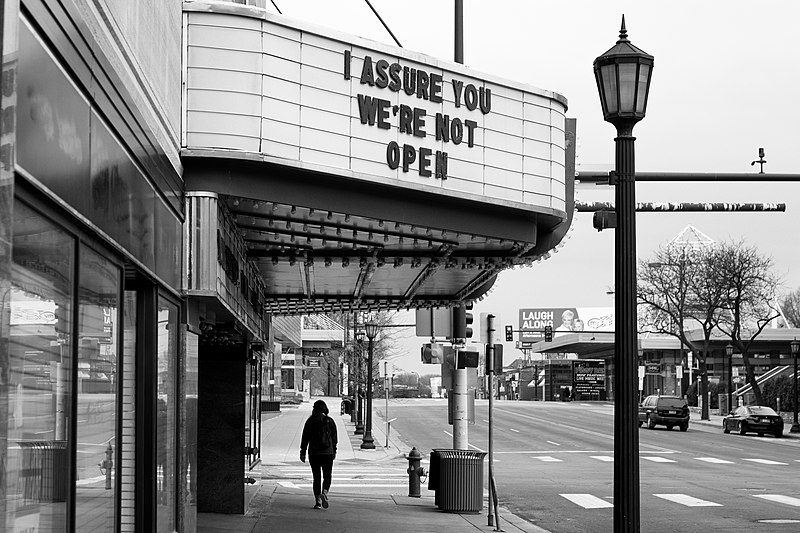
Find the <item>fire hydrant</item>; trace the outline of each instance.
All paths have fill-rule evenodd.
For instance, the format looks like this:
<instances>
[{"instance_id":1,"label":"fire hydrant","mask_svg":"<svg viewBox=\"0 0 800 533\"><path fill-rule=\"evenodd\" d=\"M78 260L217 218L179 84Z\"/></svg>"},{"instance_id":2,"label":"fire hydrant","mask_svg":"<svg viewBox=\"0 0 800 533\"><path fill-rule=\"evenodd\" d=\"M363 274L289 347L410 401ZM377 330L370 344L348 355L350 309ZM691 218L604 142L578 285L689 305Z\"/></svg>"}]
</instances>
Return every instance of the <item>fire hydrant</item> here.
<instances>
[{"instance_id":1,"label":"fire hydrant","mask_svg":"<svg viewBox=\"0 0 800 533\"><path fill-rule=\"evenodd\" d=\"M98 466L100 467L101 473L105 475L106 479L105 488L108 489L112 488L113 457L113 449L110 442L105 452L105 458Z\"/></svg>"},{"instance_id":2,"label":"fire hydrant","mask_svg":"<svg viewBox=\"0 0 800 533\"><path fill-rule=\"evenodd\" d=\"M406 457L409 463L407 471L409 475L409 497L420 498L420 487L421 483L420 478L426 475L426 471L425 468L420 466L420 461L422 456L418 450L414 446Z\"/></svg>"}]
</instances>

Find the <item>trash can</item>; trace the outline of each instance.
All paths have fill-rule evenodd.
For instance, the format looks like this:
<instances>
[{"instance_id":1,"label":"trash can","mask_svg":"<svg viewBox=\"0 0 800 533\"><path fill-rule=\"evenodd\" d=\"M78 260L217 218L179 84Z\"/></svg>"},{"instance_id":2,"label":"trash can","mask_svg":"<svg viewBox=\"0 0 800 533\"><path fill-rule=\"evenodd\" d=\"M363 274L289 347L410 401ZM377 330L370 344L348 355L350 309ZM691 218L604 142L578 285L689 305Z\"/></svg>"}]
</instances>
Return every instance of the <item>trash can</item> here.
<instances>
[{"instance_id":1,"label":"trash can","mask_svg":"<svg viewBox=\"0 0 800 533\"><path fill-rule=\"evenodd\" d=\"M46 502L65 502L69 484L69 476L66 441L23 441L19 443L22 453L22 460L20 474L23 490L23 498L28 501L37 503Z\"/></svg>"},{"instance_id":2,"label":"trash can","mask_svg":"<svg viewBox=\"0 0 800 533\"><path fill-rule=\"evenodd\" d=\"M480 513L483 507L483 460L487 453L468 450L440 449L434 450L431 455L429 481L429 490L433 484L436 492L435 503L440 510L461 513Z\"/></svg>"}]
</instances>

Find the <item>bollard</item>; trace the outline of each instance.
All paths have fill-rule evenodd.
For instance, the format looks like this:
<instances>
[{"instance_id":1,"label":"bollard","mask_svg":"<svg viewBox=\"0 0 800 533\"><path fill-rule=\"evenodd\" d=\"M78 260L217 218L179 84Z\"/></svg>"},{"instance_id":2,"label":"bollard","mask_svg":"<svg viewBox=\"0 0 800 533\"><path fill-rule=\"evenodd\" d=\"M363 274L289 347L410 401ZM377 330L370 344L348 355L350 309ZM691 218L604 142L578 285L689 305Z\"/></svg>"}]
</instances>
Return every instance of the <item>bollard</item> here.
<instances>
[{"instance_id":1,"label":"bollard","mask_svg":"<svg viewBox=\"0 0 800 533\"><path fill-rule=\"evenodd\" d=\"M420 466L421 455L417 449L414 446L406 457L409 463L407 471L409 475L409 497L420 498L420 478L426 474L425 469Z\"/></svg>"}]
</instances>

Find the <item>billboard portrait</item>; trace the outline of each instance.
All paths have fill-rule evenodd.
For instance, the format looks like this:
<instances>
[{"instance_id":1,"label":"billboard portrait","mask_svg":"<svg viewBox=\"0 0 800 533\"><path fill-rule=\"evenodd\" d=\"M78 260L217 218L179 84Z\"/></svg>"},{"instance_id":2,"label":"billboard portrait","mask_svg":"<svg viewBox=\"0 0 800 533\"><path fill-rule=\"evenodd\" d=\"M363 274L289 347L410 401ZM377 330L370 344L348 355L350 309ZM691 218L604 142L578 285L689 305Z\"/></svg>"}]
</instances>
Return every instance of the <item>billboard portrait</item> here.
<instances>
[{"instance_id":1,"label":"billboard portrait","mask_svg":"<svg viewBox=\"0 0 800 533\"><path fill-rule=\"evenodd\" d=\"M519 310L519 320L520 342L538 342L543 340L544 336L543 330L547 326L552 326L555 337L561 332L574 332L589 331L593 332L614 331L614 316L612 308L557 307L559 308L523 308Z\"/></svg>"}]
</instances>

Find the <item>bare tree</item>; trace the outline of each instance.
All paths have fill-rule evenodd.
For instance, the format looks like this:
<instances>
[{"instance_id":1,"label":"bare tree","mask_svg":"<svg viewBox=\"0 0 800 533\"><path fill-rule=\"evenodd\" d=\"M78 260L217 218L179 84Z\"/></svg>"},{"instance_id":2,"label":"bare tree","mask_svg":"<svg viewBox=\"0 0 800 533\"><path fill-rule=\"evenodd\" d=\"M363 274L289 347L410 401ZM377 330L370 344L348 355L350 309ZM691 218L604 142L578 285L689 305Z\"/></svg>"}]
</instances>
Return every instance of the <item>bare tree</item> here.
<instances>
[{"instance_id":1,"label":"bare tree","mask_svg":"<svg viewBox=\"0 0 800 533\"><path fill-rule=\"evenodd\" d=\"M700 397L706 401L708 388L707 357L710 351L710 339L721 318L724 308L726 291L713 280L714 251L713 247L693 248L673 245L660 248L651 259L641 261L638 272L639 330L643 332L671 335L679 339L682 345L690 348L698 362L700 377ZM701 419L709 420L709 402L702 401ZM689 333L699 328L703 335L699 342Z\"/></svg>"},{"instance_id":2,"label":"bare tree","mask_svg":"<svg viewBox=\"0 0 800 533\"><path fill-rule=\"evenodd\" d=\"M726 312L718 326L723 333L730 337L732 345L742 354L747 380L752 388L757 405L763 405L762 394L751 363L749 352L755 340L770 323L781 315L777 305L777 293L780 282L779 278L772 272L773 262L771 258L760 254L755 246L747 246L741 241L737 243L724 243L716 246L714 273L717 280L727 291L725 306Z\"/></svg>"},{"instance_id":3,"label":"bare tree","mask_svg":"<svg viewBox=\"0 0 800 533\"><path fill-rule=\"evenodd\" d=\"M800 327L800 287L784 297L781 304L781 308L784 316L788 323L788 327Z\"/></svg>"}]
</instances>

